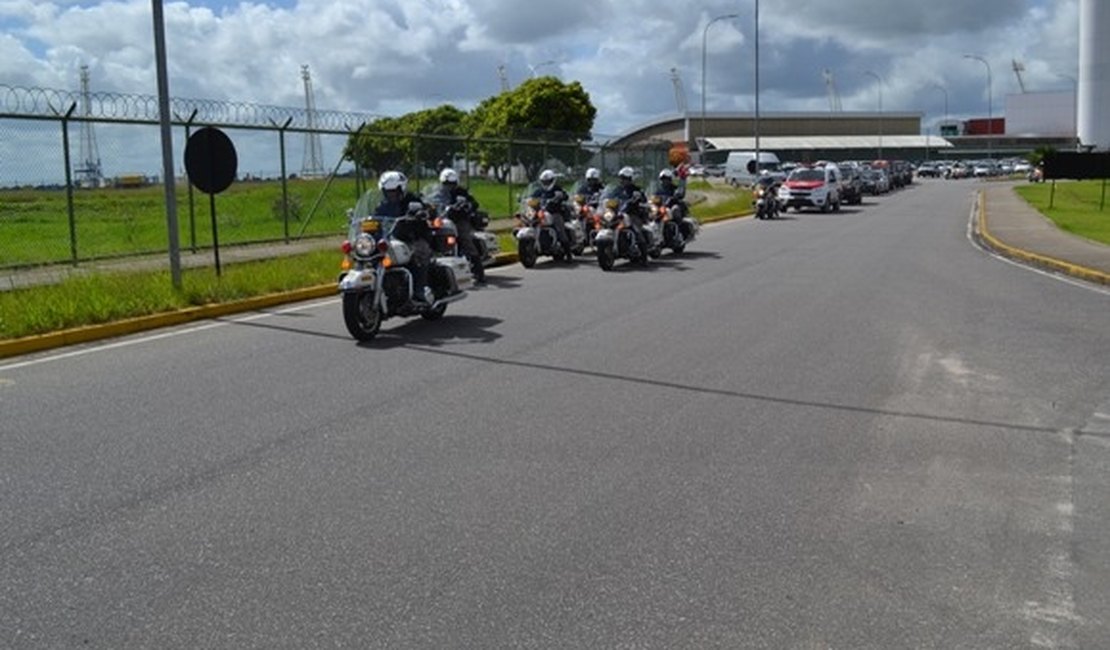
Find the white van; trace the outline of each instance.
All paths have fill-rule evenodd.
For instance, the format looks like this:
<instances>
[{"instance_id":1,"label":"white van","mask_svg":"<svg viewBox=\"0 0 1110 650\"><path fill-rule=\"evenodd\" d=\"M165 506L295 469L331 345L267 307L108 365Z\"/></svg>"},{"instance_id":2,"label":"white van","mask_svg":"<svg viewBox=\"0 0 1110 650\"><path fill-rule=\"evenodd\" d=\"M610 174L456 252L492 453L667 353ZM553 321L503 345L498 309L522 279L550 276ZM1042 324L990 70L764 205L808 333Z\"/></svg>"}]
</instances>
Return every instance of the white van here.
<instances>
[{"instance_id":1,"label":"white van","mask_svg":"<svg viewBox=\"0 0 1110 650\"><path fill-rule=\"evenodd\" d=\"M779 171L780 160L775 153L761 150L759 154L760 163L758 170L749 168L750 164L754 169L755 151L734 151L730 152L725 164L725 180L733 186L753 185L760 171L766 170L774 173Z\"/></svg>"}]
</instances>

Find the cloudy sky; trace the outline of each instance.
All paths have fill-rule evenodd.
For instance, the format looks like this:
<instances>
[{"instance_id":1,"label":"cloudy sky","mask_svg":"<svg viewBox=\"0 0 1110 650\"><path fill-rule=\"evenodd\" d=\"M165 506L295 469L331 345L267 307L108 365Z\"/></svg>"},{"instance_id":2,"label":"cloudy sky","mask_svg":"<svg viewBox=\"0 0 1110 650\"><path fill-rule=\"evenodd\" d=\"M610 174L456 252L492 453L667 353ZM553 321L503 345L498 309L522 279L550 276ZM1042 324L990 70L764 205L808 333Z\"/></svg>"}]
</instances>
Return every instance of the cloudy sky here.
<instances>
[{"instance_id":1,"label":"cloudy sky","mask_svg":"<svg viewBox=\"0 0 1110 650\"><path fill-rule=\"evenodd\" d=\"M678 70L690 111L701 110L703 34L715 17L738 13L738 18L713 21L707 38L706 101L709 112L753 110L754 0L689 2L650 0L547 0L540 3L500 0L188 0L164 2L170 91L174 96L296 106L304 104L301 65L310 66L317 108L394 115L447 102L466 110L500 90L499 66L513 86L534 72L582 82L598 110L594 133L613 136L677 109L671 70ZM994 114L1002 114L1006 95L1019 90L1012 62L1021 62L1029 91L1069 90L1077 73L1078 0L764 0L760 3L761 111L830 111L824 70L830 71L844 111L877 111L880 89L868 70L881 77L883 110L924 112L924 125L934 131L947 106L953 119L987 114L986 66L962 55L979 54L991 64ZM92 90L156 95L151 0L0 0L0 85L79 89L79 66L89 65Z\"/></svg>"},{"instance_id":2,"label":"cloudy sky","mask_svg":"<svg viewBox=\"0 0 1110 650\"><path fill-rule=\"evenodd\" d=\"M703 43L706 51L706 104L708 112L754 110L755 1L555 0L165 0L163 7L171 95L182 98L303 107L302 65L310 65L316 109L394 116L448 102L466 110L501 90L500 68L512 86L534 74L554 74L565 82L581 81L598 111L593 134L602 141L678 110L672 70L677 71L689 112L702 109ZM1021 63L1027 91L1069 91L1078 73L1078 0L761 0L759 5L760 111L830 111L826 69L834 82L842 111L877 111L906 111L923 113L922 125L935 135L946 109L953 120L987 115L987 66L964 55L975 54L990 62L993 115L1005 113L1006 94L1020 92L1012 62ZM0 0L0 87L79 90L81 65L89 65L91 91L155 95L158 91L153 54L152 0ZM59 182L65 176L56 124L0 120L0 186ZM158 132L100 124L96 130L104 175L138 172L157 175L161 168ZM271 135L234 133L240 173L270 176L281 174ZM343 136L324 136L322 170L342 164ZM184 146L175 130L173 150L180 155Z\"/></svg>"}]
</instances>

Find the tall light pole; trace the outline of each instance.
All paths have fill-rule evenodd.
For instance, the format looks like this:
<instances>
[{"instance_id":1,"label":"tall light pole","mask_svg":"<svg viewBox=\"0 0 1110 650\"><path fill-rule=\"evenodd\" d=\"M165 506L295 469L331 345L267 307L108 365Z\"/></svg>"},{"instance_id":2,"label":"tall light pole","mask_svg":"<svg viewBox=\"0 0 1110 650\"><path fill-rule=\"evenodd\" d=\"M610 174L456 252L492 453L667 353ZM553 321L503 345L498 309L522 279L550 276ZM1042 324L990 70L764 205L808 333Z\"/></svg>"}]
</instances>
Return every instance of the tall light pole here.
<instances>
[{"instance_id":1,"label":"tall light pole","mask_svg":"<svg viewBox=\"0 0 1110 650\"><path fill-rule=\"evenodd\" d=\"M728 14L715 17L708 21L703 30L702 57L702 76L701 111L701 137L698 143L699 152L703 152L706 134L705 132L706 110L706 56L707 34L710 26L717 21L738 18L740 14Z\"/></svg>"},{"instance_id":2,"label":"tall light pole","mask_svg":"<svg viewBox=\"0 0 1110 650\"><path fill-rule=\"evenodd\" d=\"M993 113L992 98L993 94L992 87L992 79L991 68L986 59L980 56L971 54L965 54L964 58L977 60L981 62L986 66L988 86L988 142L988 157L993 160L993 150L991 137L993 134Z\"/></svg>"},{"instance_id":3,"label":"tall light pole","mask_svg":"<svg viewBox=\"0 0 1110 650\"><path fill-rule=\"evenodd\" d=\"M873 78L878 82L878 107L879 115L878 124L879 128L878 153L878 159L883 160L883 118L882 95L882 89L883 81L879 74L869 70L862 73Z\"/></svg>"},{"instance_id":4,"label":"tall light pole","mask_svg":"<svg viewBox=\"0 0 1110 650\"><path fill-rule=\"evenodd\" d=\"M754 17L754 62L755 70L754 93L755 112L754 119L754 130L756 170L757 177L761 169L760 124L760 76L759 53L759 0L755 0Z\"/></svg>"}]
</instances>

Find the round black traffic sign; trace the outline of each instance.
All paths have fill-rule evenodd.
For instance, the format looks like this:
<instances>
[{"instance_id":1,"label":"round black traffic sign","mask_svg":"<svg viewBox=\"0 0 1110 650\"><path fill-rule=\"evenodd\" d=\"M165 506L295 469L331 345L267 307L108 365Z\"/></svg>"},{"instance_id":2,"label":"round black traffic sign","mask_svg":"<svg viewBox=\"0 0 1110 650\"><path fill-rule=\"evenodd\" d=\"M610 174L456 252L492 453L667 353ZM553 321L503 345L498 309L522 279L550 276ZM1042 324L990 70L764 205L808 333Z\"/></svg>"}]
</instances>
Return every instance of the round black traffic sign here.
<instances>
[{"instance_id":1,"label":"round black traffic sign","mask_svg":"<svg viewBox=\"0 0 1110 650\"><path fill-rule=\"evenodd\" d=\"M228 136L215 127L204 127L191 135L187 142L184 155L187 175L194 186L207 194L217 194L227 189L235 179L237 172L237 155L233 144Z\"/></svg>"}]
</instances>

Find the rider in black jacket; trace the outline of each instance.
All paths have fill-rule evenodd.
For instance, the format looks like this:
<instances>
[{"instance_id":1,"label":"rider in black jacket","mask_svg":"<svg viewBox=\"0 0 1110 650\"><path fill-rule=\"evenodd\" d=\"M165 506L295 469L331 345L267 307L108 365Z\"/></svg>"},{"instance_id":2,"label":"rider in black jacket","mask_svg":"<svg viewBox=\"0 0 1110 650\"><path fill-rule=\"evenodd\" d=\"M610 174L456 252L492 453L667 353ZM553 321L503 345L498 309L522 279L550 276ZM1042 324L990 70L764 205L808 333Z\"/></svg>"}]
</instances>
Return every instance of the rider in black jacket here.
<instances>
[{"instance_id":1,"label":"rider in black jacket","mask_svg":"<svg viewBox=\"0 0 1110 650\"><path fill-rule=\"evenodd\" d=\"M624 204L632 222L632 227L639 245L645 253L648 249L648 238L644 229L649 218L645 201L645 196L642 189L633 182L634 172L633 168L627 166L620 169L618 173L619 187L615 196Z\"/></svg>"},{"instance_id":2,"label":"rider in black jacket","mask_svg":"<svg viewBox=\"0 0 1110 650\"><path fill-rule=\"evenodd\" d=\"M655 188L654 195L661 198L665 206L669 208L671 214L683 239L690 235L689 226L684 219L688 214L688 208L685 201L685 187L674 184L674 172L668 168L663 168L658 175L658 183Z\"/></svg>"},{"instance_id":3,"label":"rider in black jacket","mask_svg":"<svg viewBox=\"0 0 1110 650\"><path fill-rule=\"evenodd\" d=\"M596 168L590 168L586 171L584 180L576 189L576 194L583 195L592 207L597 207L599 198L604 186L601 177L600 171Z\"/></svg>"},{"instance_id":4,"label":"rider in black jacket","mask_svg":"<svg viewBox=\"0 0 1110 650\"><path fill-rule=\"evenodd\" d=\"M407 180L403 173L396 171L386 171L379 177L379 187L384 197L373 213L377 216L396 217L415 216L411 228L411 236L400 238L407 239L414 249L409 265L413 281L413 300L423 302L430 305L435 299L428 284L429 266L433 255L431 243L432 232L427 223L427 207L417 195L407 191Z\"/></svg>"},{"instance_id":5,"label":"rider in black jacket","mask_svg":"<svg viewBox=\"0 0 1110 650\"><path fill-rule=\"evenodd\" d=\"M549 169L544 169L539 176L539 185L533 192L530 198L536 198L542 201L548 201L548 207L557 236L568 256L571 254L571 242L565 226L565 221L567 210L565 203L567 199L567 194L557 182L555 173Z\"/></svg>"},{"instance_id":6,"label":"rider in black jacket","mask_svg":"<svg viewBox=\"0 0 1110 650\"><path fill-rule=\"evenodd\" d=\"M479 252L474 242L473 231L474 226L472 219L476 218L479 205L477 200L471 195L467 189L459 185L459 178L457 172L451 168L444 168L440 174L440 194L445 205L455 205L461 200L468 205L464 216L453 220L458 234L458 246L460 250L469 261L477 284L485 284L484 270Z\"/></svg>"}]
</instances>

